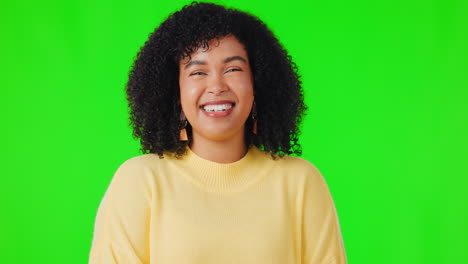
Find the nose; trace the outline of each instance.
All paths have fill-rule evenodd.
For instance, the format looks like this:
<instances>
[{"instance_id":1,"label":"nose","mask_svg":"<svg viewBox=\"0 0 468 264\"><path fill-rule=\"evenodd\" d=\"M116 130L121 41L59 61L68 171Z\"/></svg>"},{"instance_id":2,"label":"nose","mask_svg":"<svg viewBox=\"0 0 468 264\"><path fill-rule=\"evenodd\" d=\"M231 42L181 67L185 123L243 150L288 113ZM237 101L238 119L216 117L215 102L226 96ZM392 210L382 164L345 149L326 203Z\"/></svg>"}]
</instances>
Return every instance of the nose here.
<instances>
[{"instance_id":1,"label":"nose","mask_svg":"<svg viewBox=\"0 0 468 264\"><path fill-rule=\"evenodd\" d=\"M223 77L218 74L214 75L212 75L207 84L207 92L209 93L213 93L214 95L218 95L228 90L229 89L227 84L223 78Z\"/></svg>"}]
</instances>

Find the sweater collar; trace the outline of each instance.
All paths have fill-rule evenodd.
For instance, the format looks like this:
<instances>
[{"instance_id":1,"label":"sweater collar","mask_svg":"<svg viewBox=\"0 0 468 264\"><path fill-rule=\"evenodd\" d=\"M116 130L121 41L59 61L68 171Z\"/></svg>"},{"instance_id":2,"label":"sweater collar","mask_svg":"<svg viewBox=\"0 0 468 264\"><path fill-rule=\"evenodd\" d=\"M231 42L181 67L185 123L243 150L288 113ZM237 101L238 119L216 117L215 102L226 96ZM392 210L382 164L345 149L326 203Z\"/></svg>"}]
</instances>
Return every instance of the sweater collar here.
<instances>
[{"instance_id":1,"label":"sweater collar","mask_svg":"<svg viewBox=\"0 0 468 264\"><path fill-rule=\"evenodd\" d=\"M250 145L246 154L240 160L230 163L218 163L203 158L194 153L188 146L186 154L183 158L181 164L187 173L185 173L193 183L208 191L215 192L238 192L244 190L257 182L271 166L264 162L272 161L270 154L259 149L255 145Z\"/></svg>"}]
</instances>

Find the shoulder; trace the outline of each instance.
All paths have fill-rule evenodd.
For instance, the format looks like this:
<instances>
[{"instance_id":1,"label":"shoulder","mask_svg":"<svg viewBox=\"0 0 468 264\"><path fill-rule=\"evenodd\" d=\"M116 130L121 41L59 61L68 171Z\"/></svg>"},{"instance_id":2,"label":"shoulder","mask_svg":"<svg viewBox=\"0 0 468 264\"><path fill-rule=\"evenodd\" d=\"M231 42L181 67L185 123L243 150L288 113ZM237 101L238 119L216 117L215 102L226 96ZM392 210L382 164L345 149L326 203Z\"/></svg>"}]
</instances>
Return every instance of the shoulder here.
<instances>
[{"instance_id":1,"label":"shoulder","mask_svg":"<svg viewBox=\"0 0 468 264\"><path fill-rule=\"evenodd\" d=\"M281 166L294 167L306 169L315 169L316 167L309 161L303 158L294 156L290 156L286 155L281 158L278 157L275 161L279 163L277 164Z\"/></svg>"},{"instance_id":2,"label":"shoulder","mask_svg":"<svg viewBox=\"0 0 468 264\"><path fill-rule=\"evenodd\" d=\"M135 169L141 169L143 168L157 166L157 165L160 161L159 162L160 158L157 154L150 153L152 154L145 154L132 157L129 158L125 160L119 165L118 170Z\"/></svg>"},{"instance_id":3,"label":"shoulder","mask_svg":"<svg viewBox=\"0 0 468 264\"><path fill-rule=\"evenodd\" d=\"M157 154L142 154L144 155L135 156L127 159L122 162L117 168L112 179L112 183L115 185L139 185L143 184L145 185L149 184L154 181L155 175L157 175L161 161Z\"/></svg>"},{"instance_id":4,"label":"shoulder","mask_svg":"<svg viewBox=\"0 0 468 264\"><path fill-rule=\"evenodd\" d=\"M296 172L299 174L304 175L311 175L308 177L321 177L321 173L317 167L311 162L310 161L300 157L290 156L285 156L276 160L275 161L279 169L284 169Z\"/></svg>"},{"instance_id":5,"label":"shoulder","mask_svg":"<svg viewBox=\"0 0 468 264\"><path fill-rule=\"evenodd\" d=\"M279 158L275 161L276 165L275 167L277 172L287 176L291 180L297 183L301 188L328 191L328 186L324 177L322 173L315 164L308 160L300 157L290 156L284 156L283 158Z\"/></svg>"}]
</instances>

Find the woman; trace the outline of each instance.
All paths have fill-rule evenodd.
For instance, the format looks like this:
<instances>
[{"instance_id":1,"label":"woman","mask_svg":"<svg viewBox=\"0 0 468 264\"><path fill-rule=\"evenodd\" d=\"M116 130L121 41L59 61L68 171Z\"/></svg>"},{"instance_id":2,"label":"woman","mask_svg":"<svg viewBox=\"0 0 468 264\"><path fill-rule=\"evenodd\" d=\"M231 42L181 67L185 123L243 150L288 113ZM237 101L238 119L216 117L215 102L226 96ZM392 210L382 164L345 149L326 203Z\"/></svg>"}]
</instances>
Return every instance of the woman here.
<instances>
[{"instance_id":1,"label":"woman","mask_svg":"<svg viewBox=\"0 0 468 264\"><path fill-rule=\"evenodd\" d=\"M168 17L155 31L139 52L130 74L127 89L134 135L140 139L144 154L125 161L117 170L98 209L89 263L162 264L171 263L347 263L335 208L326 183L317 168L309 162L289 154L301 154L298 139L298 126L306 108L303 102L301 83L294 63L265 24L252 15L213 4L194 2Z\"/></svg>"}]
</instances>

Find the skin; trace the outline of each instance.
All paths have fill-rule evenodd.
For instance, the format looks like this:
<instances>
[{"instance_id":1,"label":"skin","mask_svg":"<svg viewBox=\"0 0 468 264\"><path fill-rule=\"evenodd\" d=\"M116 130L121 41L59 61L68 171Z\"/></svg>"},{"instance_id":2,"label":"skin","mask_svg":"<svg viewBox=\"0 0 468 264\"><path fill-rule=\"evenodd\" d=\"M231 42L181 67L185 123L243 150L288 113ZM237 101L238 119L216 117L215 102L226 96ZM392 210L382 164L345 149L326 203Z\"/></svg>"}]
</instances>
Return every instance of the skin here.
<instances>
[{"instance_id":1,"label":"skin","mask_svg":"<svg viewBox=\"0 0 468 264\"><path fill-rule=\"evenodd\" d=\"M181 105L186 117L192 128L192 143L190 147L193 152L202 158L219 163L231 163L239 160L247 153L247 147L244 142L244 135L245 123L250 114L254 100L253 77L245 47L233 36L226 36L218 40L210 40L208 51L200 46L191 56L191 60L187 58L181 60L179 64L179 80ZM216 118L207 116L200 107L204 103L219 100L228 100L235 103L231 113L226 117ZM231 58L230 62L225 60Z\"/></svg>"}]
</instances>

